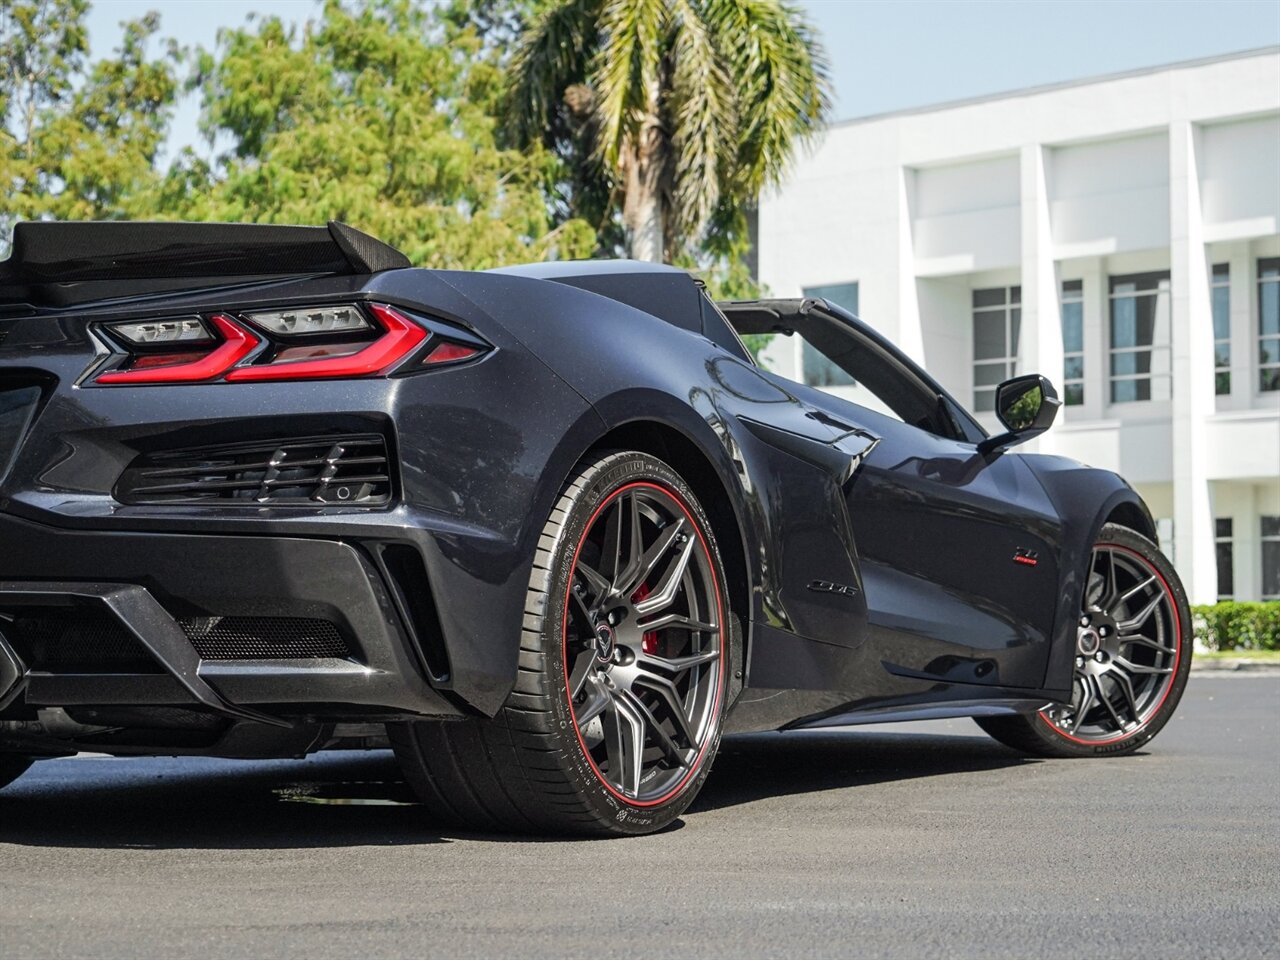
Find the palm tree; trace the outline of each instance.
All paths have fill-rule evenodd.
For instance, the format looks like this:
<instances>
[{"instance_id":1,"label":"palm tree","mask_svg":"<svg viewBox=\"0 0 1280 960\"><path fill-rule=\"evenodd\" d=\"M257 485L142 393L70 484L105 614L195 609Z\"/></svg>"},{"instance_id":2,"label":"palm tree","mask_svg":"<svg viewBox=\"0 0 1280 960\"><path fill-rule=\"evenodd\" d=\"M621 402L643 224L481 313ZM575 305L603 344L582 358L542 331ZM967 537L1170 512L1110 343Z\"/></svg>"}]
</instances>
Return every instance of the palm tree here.
<instances>
[{"instance_id":1,"label":"palm tree","mask_svg":"<svg viewBox=\"0 0 1280 960\"><path fill-rule=\"evenodd\" d=\"M672 259L698 240L713 217L754 202L764 188L778 181L796 148L820 129L829 109L828 65L811 27L797 10L781 0L544 0L518 42L511 65L511 124L520 143L564 141L565 116L615 196L620 194L629 255L646 260Z\"/></svg>"}]
</instances>

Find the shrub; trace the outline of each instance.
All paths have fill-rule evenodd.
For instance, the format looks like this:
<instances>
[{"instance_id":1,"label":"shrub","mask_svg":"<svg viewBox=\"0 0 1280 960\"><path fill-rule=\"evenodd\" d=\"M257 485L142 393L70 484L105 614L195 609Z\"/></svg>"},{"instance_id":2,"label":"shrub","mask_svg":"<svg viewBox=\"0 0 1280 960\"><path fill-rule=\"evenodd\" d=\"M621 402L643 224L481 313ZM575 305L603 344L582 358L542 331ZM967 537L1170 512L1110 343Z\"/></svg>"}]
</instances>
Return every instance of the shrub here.
<instances>
[{"instance_id":1,"label":"shrub","mask_svg":"<svg viewBox=\"0 0 1280 960\"><path fill-rule=\"evenodd\" d=\"M1195 639L1209 650L1280 650L1280 601L1258 602L1222 601L1212 605L1196 606L1192 608Z\"/></svg>"}]
</instances>

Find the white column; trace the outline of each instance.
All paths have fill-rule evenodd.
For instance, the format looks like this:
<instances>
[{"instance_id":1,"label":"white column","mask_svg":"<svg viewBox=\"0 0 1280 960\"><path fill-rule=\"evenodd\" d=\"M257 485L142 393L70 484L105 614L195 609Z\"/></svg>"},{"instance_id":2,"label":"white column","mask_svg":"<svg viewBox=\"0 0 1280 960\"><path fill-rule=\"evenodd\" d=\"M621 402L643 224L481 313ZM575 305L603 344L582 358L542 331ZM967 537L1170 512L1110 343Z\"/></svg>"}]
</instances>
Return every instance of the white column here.
<instances>
[{"instance_id":1,"label":"white column","mask_svg":"<svg viewBox=\"0 0 1280 960\"><path fill-rule=\"evenodd\" d=\"M1239 490L1237 499L1238 507L1233 514L1233 548L1234 598L1239 601L1258 601L1261 596L1262 577L1261 570L1261 553L1260 506L1257 487L1253 483L1243 482L1238 484Z\"/></svg>"},{"instance_id":2,"label":"white column","mask_svg":"<svg viewBox=\"0 0 1280 960\"><path fill-rule=\"evenodd\" d=\"M1212 603L1216 598L1216 567L1212 505L1206 465L1206 418L1214 412L1214 386L1212 358L1212 318L1197 165L1197 130L1188 120L1178 120L1170 125L1170 220L1172 311L1172 436L1174 504L1174 533L1178 570L1192 603Z\"/></svg>"},{"instance_id":3,"label":"white column","mask_svg":"<svg viewBox=\"0 0 1280 960\"><path fill-rule=\"evenodd\" d=\"M1020 200L1021 222L1021 329L1018 353L1018 374L1039 373L1049 378L1062 394L1063 345L1057 275L1053 251L1045 151L1038 143L1022 147ZM1052 431L1027 447L1045 452L1054 449L1054 435Z\"/></svg>"},{"instance_id":4,"label":"white column","mask_svg":"<svg viewBox=\"0 0 1280 960\"><path fill-rule=\"evenodd\" d=\"M1234 409L1246 409L1251 406L1255 388L1253 364L1253 344L1256 337L1257 325L1254 301L1256 287L1254 275L1255 270L1248 241L1239 241L1231 245L1228 263L1230 274L1230 290L1231 383L1230 406Z\"/></svg>"},{"instance_id":5,"label":"white column","mask_svg":"<svg viewBox=\"0 0 1280 960\"><path fill-rule=\"evenodd\" d=\"M1109 403L1109 387L1108 366L1110 362L1108 344L1109 328L1107 275L1101 258L1094 256L1081 264L1084 304L1084 403L1079 409L1082 420L1101 420Z\"/></svg>"},{"instance_id":6,"label":"white column","mask_svg":"<svg viewBox=\"0 0 1280 960\"><path fill-rule=\"evenodd\" d=\"M914 171L900 165L897 180L897 276L898 284L896 345L915 361L924 366L925 358L922 326L916 282L912 214L912 198L914 191Z\"/></svg>"}]
</instances>

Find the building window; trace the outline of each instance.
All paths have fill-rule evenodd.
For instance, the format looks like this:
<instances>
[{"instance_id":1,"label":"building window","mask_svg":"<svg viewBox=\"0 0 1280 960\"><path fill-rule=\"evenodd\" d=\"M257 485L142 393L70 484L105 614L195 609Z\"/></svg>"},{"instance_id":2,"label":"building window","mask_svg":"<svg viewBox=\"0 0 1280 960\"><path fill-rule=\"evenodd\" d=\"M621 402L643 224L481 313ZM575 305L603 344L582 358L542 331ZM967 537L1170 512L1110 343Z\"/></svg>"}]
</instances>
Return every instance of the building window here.
<instances>
[{"instance_id":1,"label":"building window","mask_svg":"<svg viewBox=\"0 0 1280 960\"><path fill-rule=\"evenodd\" d=\"M1083 290L1081 280L1067 280L1062 282L1061 295L1062 330L1064 354L1064 401L1066 405L1081 405L1084 401Z\"/></svg>"},{"instance_id":2,"label":"building window","mask_svg":"<svg viewBox=\"0 0 1280 960\"><path fill-rule=\"evenodd\" d=\"M1262 600L1280 600L1280 516L1261 516Z\"/></svg>"},{"instance_id":3,"label":"building window","mask_svg":"<svg viewBox=\"0 0 1280 960\"><path fill-rule=\"evenodd\" d=\"M817 387L852 386L856 383L850 375L802 339L801 350L802 379L805 384ZM810 298L821 298L856 315L859 309L859 291L857 281L806 287L802 289L803 296Z\"/></svg>"},{"instance_id":4,"label":"building window","mask_svg":"<svg viewBox=\"0 0 1280 960\"><path fill-rule=\"evenodd\" d=\"M995 411L995 389L1001 382L1016 375L1016 362L1021 316L1019 286L976 290L972 291L973 343L974 373L973 377L974 409L980 412Z\"/></svg>"},{"instance_id":5,"label":"building window","mask_svg":"<svg viewBox=\"0 0 1280 960\"><path fill-rule=\"evenodd\" d=\"M1212 267L1211 290L1211 299L1214 336L1215 389L1216 395L1228 395L1231 391L1230 360L1230 276L1228 264L1217 264Z\"/></svg>"},{"instance_id":6,"label":"building window","mask_svg":"<svg viewBox=\"0 0 1280 960\"><path fill-rule=\"evenodd\" d=\"M1280 258L1267 258L1258 261L1259 346L1260 391L1280 391Z\"/></svg>"},{"instance_id":7,"label":"building window","mask_svg":"<svg viewBox=\"0 0 1280 960\"><path fill-rule=\"evenodd\" d=\"M1170 274L1166 272L1112 277L1110 281L1110 398L1112 403L1169 399L1171 386L1170 353L1171 311Z\"/></svg>"},{"instance_id":8,"label":"building window","mask_svg":"<svg viewBox=\"0 0 1280 960\"><path fill-rule=\"evenodd\" d=\"M1217 566L1217 591L1219 600L1228 600L1234 597L1233 546L1233 518L1217 518L1215 522L1215 539Z\"/></svg>"}]
</instances>

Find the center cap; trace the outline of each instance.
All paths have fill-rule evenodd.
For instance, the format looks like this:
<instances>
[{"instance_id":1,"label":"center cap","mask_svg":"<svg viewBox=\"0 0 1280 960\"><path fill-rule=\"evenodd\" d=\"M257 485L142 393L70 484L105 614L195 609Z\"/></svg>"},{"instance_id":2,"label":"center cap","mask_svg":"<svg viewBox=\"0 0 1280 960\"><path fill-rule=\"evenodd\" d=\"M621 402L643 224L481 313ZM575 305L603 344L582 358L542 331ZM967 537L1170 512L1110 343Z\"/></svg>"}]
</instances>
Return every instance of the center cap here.
<instances>
[{"instance_id":1,"label":"center cap","mask_svg":"<svg viewBox=\"0 0 1280 960\"><path fill-rule=\"evenodd\" d=\"M597 660L601 663L608 663L612 661L614 654L616 643L615 633L612 627L606 623L601 623L596 626L595 643L595 651Z\"/></svg>"},{"instance_id":2,"label":"center cap","mask_svg":"<svg viewBox=\"0 0 1280 960\"><path fill-rule=\"evenodd\" d=\"M1091 655L1097 651L1101 645L1101 638L1095 629L1086 629L1079 632L1078 647L1080 653L1087 655Z\"/></svg>"}]
</instances>

